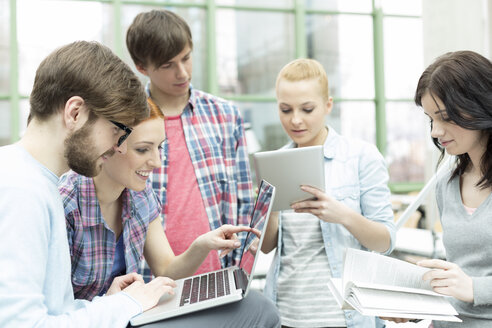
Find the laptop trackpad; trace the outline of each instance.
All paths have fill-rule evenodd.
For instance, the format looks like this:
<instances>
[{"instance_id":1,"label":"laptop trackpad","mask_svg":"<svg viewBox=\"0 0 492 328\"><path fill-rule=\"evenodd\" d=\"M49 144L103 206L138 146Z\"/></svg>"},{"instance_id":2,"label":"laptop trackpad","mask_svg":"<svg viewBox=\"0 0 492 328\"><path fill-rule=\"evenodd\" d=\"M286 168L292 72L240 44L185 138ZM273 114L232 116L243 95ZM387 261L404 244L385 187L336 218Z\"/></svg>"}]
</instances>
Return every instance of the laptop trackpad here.
<instances>
[{"instance_id":1,"label":"laptop trackpad","mask_svg":"<svg viewBox=\"0 0 492 328\"><path fill-rule=\"evenodd\" d=\"M159 305L170 301L171 299L176 298L177 298L176 294L170 294L167 293L163 294L159 300L158 305L159 303Z\"/></svg>"}]
</instances>

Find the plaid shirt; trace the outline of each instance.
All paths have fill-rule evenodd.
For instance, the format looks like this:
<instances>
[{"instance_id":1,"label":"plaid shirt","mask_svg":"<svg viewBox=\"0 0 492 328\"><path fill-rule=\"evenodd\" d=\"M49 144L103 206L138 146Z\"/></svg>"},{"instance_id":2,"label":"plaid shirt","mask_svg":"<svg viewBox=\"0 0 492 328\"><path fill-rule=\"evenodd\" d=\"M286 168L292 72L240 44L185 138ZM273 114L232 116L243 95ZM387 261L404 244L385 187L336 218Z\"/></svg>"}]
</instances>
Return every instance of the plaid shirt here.
<instances>
[{"instance_id":1,"label":"plaid shirt","mask_svg":"<svg viewBox=\"0 0 492 328\"><path fill-rule=\"evenodd\" d=\"M111 274L116 246L116 236L103 219L92 178L88 178L71 171L61 177L59 184L59 189L64 206L72 266L72 282L75 298L90 300L98 294L106 292L112 282ZM151 221L159 216L161 206L149 183L144 191L138 192L125 189L122 194L123 207L122 212L123 231L121 237L123 238L126 269L126 273L136 272L143 255L143 250L148 226Z\"/></svg>"},{"instance_id":2,"label":"plaid shirt","mask_svg":"<svg viewBox=\"0 0 492 328\"><path fill-rule=\"evenodd\" d=\"M242 225L249 225L250 215L254 201L248 156L242 118L237 107L224 100L190 87L190 96L189 101L181 116L187 146L195 172L198 184L208 218L211 230L218 228L223 224ZM168 160L166 156L169 145L165 140L161 152L162 166L154 170L151 178L153 187L163 205L166 201L166 195ZM222 259L222 267L237 264L241 252L235 250ZM165 226L166 215L163 211L161 215ZM150 97L149 85L147 85L147 91Z\"/></svg>"}]
</instances>

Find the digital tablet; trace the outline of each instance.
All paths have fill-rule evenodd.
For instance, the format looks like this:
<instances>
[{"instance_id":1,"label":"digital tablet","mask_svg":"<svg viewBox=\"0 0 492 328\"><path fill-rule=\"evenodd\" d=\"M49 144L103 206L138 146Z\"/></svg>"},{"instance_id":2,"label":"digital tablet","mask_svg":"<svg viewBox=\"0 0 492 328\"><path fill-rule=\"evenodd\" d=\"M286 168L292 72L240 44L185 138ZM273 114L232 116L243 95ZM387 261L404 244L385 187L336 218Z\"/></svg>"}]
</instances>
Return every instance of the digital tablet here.
<instances>
[{"instance_id":1,"label":"digital tablet","mask_svg":"<svg viewBox=\"0 0 492 328\"><path fill-rule=\"evenodd\" d=\"M272 151L258 152L253 155L256 177L258 183L263 179L269 182L276 187L276 195L273 206L272 211L289 210L292 203L303 200L313 198L312 194L306 193L300 189L300 185L309 185L325 191L324 164L323 146L313 146L308 147L283 149Z\"/></svg>"}]
</instances>

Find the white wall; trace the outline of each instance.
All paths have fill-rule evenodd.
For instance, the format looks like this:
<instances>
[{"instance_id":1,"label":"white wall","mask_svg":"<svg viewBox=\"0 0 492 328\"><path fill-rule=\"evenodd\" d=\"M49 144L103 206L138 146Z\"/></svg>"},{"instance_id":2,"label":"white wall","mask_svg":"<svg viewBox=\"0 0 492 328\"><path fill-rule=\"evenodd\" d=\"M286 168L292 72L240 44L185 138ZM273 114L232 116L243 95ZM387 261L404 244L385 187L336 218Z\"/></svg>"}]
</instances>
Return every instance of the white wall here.
<instances>
[{"instance_id":1,"label":"white wall","mask_svg":"<svg viewBox=\"0 0 492 328\"><path fill-rule=\"evenodd\" d=\"M490 52L490 34L491 36L490 16L492 9L492 0L423 0L422 13L423 20L424 60L426 65L430 64L436 57L446 52L460 50L470 50L475 51L485 56L489 56Z\"/></svg>"}]
</instances>

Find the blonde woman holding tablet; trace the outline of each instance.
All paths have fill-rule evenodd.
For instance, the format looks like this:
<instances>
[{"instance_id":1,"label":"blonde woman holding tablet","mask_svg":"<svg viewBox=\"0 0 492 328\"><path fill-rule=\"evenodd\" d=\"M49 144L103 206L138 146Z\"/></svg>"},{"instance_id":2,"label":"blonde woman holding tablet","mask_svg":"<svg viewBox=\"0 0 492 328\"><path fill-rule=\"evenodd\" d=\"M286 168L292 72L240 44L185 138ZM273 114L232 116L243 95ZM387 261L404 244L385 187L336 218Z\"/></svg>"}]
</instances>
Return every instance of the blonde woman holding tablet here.
<instances>
[{"instance_id":1,"label":"blonde woman holding tablet","mask_svg":"<svg viewBox=\"0 0 492 328\"><path fill-rule=\"evenodd\" d=\"M266 253L277 247L276 256L267 278L266 293L278 306L284 327L375 327L377 319L363 316L354 311L342 311L328 290L327 283L329 277L340 277L344 252L347 247L371 250L387 254L393 249L395 232L389 190L387 186L388 178L387 169L383 158L374 145L342 136L326 123L326 117L332 110L333 102L329 94L327 76L321 64L311 59L297 59L286 65L277 76L276 90L279 118L284 129L292 140L288 148L322 145L324 149L325 192L309 186L301 186L302 190L311 194L317 199L299 202L292 205L292 210L277 212L272 215L262 249Z\"/></svg>"}]
</instances>

